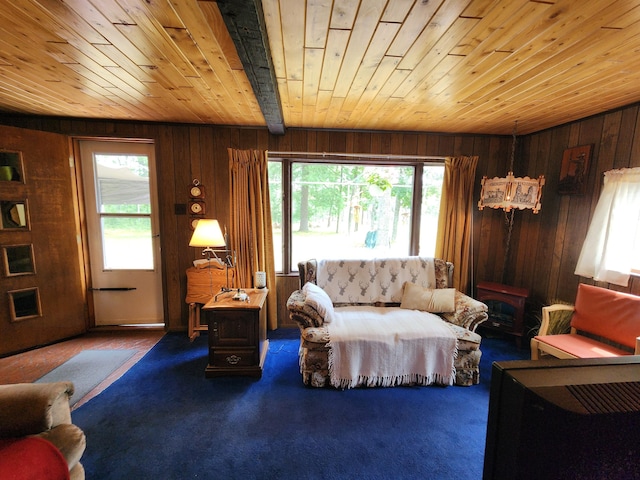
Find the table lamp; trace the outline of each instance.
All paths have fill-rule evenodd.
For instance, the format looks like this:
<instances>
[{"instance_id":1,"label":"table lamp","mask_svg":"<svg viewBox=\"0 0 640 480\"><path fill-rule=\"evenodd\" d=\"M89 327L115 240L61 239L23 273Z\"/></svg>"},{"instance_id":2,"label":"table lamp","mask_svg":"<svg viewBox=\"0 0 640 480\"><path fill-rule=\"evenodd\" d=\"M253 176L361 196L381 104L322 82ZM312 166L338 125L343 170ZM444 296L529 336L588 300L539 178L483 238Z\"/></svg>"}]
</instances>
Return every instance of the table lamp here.
<instances>
[{"instance_id":1,"label":"table lamp","mask_svg":"<svg viewBox=\"0 0 640 480\"><path fill-rule=\"evenodd\" d=\"M200 219L197 223L189 244L192 247L203 247L202 255L207 256L207 261L211 261L212 256L226 266L226 287L222 287L222 292L227 292L232 291L229 287L229 275L228 270L231 265L232 260L225 237L222 232L218 221L214 219ZM225 261L221 260L215 250L225 253Z\"/></svg>"}]
</instances>

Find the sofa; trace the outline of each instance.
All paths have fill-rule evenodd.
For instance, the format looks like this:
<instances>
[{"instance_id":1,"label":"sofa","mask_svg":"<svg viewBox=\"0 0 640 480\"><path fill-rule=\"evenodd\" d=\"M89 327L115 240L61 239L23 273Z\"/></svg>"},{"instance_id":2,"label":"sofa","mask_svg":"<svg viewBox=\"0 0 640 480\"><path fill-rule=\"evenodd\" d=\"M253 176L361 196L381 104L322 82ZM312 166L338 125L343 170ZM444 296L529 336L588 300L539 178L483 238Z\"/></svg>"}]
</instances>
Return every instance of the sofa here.
<instances>
[{"instance_id":1,"label":"sofa","mask_svg":"<svg viewBox=\"0 0 640 480\"><path fill-rule=\"evenodd\" d=\"M0 478L69 478L73 480L85 479L85 472L80 460L86 446L86 437L78 426L72 424L69 400L75 389L71 382L0 385Z\"/></svg>"},{"instance_id":2,"label":"sofa","mask_svg":"<svg viewBox=\"0 0 640 480\"><path fill-rule=\"evenodd\" d=\"M316 302L310 301L309 286L319 287L329 298L335 316L353 315L357 313L368 315L373 320L390 311L407 318L411 315L429 315L454 335L455 349L453 356L453 385L468 386L479 383L480 344L482 339L475 331L478 325L487 319L487 306L480 302L452 288L453 280L453 264L440 259L420 257L400 257L396 258L356 260L311 260L299 263L300 288L292 293L287 302L288 315L299 326L301 337L299 359L303 383L312 387L323 387L332 385L330 367L332 355L331 323L327 322L327 314ZM451 298L447 312L423 312L424 308L409 303L405 292L409 288L427 295L445 294ZM442 383L437 379L424 379L409 378L391 383L395 385ZM389 383L371 382L363 380L348 386L390 386ZM388 333L390 340L396 336L393 325ZM419 355L429 348L423 348Z\"/></svg>"},{"instance_id":3,"label":"sofa","mask_svg":"<svg viewBox=\"0 0 640 480\"><path fill-rule=\"evenodd\" d=\"M599 358L629 355L640 355L640 297L638 296L582 283L578 287L574 305L555 304L542 308L542 321L538 334L531 341L531 359L536 360L545 355L566 359L573 358Z\"/></svg>"}]
</instances>

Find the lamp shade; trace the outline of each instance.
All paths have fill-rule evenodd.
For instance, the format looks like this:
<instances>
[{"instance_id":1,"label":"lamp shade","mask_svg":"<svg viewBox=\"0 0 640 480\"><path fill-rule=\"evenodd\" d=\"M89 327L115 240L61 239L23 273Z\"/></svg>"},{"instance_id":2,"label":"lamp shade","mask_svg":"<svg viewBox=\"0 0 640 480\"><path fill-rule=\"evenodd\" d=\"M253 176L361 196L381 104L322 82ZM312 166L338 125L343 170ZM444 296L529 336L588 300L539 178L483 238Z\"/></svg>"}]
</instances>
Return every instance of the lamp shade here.
<instances>
[{"instance_id":1,"label":"lamp shade","mask_svg":"<svg viewBox=\"0 0 640 480\"><path fill-rule=\"evenodd\" d=\"M223 235L218 221L213 219L200 219L197 223L189 244L192 247L210 247L214 248L221 247L226 247L225 239Z\"/></svg>"}]
</instances>

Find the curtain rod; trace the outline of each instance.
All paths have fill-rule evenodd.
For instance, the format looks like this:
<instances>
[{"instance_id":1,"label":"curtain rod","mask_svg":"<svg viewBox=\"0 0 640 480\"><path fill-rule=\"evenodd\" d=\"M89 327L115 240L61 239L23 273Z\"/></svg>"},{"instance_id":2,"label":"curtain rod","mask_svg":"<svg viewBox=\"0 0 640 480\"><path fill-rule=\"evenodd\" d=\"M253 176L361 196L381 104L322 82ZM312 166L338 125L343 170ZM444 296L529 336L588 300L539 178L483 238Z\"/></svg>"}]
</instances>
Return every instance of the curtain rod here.
<instances>
[{"instance_id":1,"label":"curtain rod","mask_svg":"<svg viewBox=\"0 0 640 480\"><path fill-rule=\"evenodd\" d=\"M447 157L441 156L404 155L390 154L361 154L353 153L331 152L292 152L272 151L268 151L268 155L281 156L287 155L292 156L310 156L333 157L362 158L385 159L400 159L425 160L435 160L444 161Z\"/></svg>"}]
</instances>

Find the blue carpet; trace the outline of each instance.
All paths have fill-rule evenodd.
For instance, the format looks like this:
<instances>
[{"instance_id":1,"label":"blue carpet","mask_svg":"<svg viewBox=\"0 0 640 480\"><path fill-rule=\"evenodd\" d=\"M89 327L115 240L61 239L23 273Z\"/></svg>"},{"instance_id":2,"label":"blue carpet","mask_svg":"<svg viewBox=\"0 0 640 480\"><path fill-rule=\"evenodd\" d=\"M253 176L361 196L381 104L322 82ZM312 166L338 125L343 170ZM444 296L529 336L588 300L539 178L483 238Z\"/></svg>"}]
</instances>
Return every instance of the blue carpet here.
<instances>
[{"instance_id":1,"label":"blue carpet","mask_svg":"<svg viewBox=\"0 0 640 480\"><path fill-rule=\"evenodd\" d=\"M528 350L519 350L509 340L485 339L482 346L481 384L471 387L412 387L338 390L305 388L298 370L298 333L296 329L270 332L271 342L262 380L237 377L206 379L203 373L207 363L207 339L205 335L190 343L185 334L168 334L136 365L98 397L73 412L73 419L87 434L87 449L82 460L89 479L289 479L396 479L401 478L480 479L482 474L491 365L492 361L528 358Z\"/></svg>"},{"instance_id":2,"label":"blue carpet","mask_svg":"<svg viewBox=\"0 0 640 480\"><path fill-rule=\"evenodd\" d=\"M62 381L71 381L74 385L74 392L71 402L73 406L135 354L137 350L127 349L110 349L106 350L85 350L74 356L33 383L42 383Z\"/></svg>"}]
</instances>

